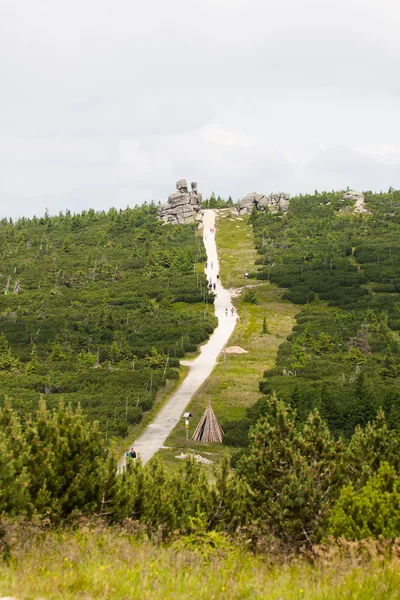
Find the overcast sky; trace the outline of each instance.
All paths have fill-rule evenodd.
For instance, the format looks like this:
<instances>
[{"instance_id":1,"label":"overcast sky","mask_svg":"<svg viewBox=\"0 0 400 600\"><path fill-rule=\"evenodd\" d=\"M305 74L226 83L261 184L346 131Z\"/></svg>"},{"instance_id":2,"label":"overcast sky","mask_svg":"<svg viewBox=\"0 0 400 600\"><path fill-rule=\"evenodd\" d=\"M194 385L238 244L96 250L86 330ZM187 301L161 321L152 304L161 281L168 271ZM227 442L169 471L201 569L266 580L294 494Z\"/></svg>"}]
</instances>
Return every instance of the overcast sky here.
<instances>
[{"instance_id":1,"label":"overcast sky","mask_svg":"<svg viewBox=\"0 0 400 600\"><path fill-rule=\"evenodd\" d=\"M390 186L400 188L400 1L391 0L0 0L0 216L41 215L47 206L52 214L69 207L73 212L92 207L96 209L130 206L154 199L165 202L180 177L198 181L204 196L214 192L237 199L250 191L299 193L315 190L344 188L386 190Z\"/></svg>"}]
</instances>

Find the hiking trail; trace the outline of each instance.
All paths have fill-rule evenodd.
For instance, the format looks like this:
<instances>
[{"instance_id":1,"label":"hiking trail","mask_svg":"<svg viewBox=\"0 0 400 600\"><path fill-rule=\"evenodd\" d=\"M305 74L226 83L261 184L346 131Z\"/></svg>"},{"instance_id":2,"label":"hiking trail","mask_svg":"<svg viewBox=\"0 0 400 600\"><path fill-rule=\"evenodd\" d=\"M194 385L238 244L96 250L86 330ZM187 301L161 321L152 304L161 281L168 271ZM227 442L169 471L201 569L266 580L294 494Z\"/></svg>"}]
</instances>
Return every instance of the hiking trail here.
<instances>
[{"instance_id":1,"label":"hiking trail","mask_svg":"<svg viewBox=\"0 0 400 600\"><path fill-rule=\"evenodd\" d=\"M218 256L215 240L215 210L205 210L203 220L204 227L203 234L203 239L207 255L207 267L205 271L208 281L211 277L213 283L217 282L214 310L218 320L218 325L206 344L200 347L200 354L195 359L181 362L190 368L189 372L179 388L172 395L154 419L132 445L141 459L144 466L162 446L173 429L182 417L184 411L192 397L201 385L210 375L216 363L218 357L228 341L235 328L237 319L236 310L231 316L231 295L215 277L219 272ZM119 470L125 466L126 461L125 456L119 461ZM228 315L224 314L227 307ZM209 232L213 229L214 233Z\"/></svg>"}]
</instances>

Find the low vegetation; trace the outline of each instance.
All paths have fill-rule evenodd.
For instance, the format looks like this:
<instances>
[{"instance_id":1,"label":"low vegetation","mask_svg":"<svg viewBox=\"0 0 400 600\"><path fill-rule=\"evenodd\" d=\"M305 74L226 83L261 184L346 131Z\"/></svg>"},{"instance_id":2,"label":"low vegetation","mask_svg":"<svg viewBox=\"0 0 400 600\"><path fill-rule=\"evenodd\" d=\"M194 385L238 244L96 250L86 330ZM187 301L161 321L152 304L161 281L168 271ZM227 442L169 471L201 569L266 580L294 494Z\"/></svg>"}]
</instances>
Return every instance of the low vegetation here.
<instances>
[{"instance_id":1,"label":"low vegetation","mask_svg":"<svg viewBox=\"0 0 400 600\"><path fill-rule=\"evenodd\" d=\"M211 197L203 199L201 205L203 209L218 209L222 208L233 207L234 203L230 195L227 200L222 199L219 194L216 198L214 192L212 192Z\"/></svg>"},{"instance_id":2,"label":"low vegetation","mask_svg":"<svg viewBox=\"0 0 400 600\"><path fill-rule=\"evenodd\" d=\"M259 271L252 273L254 277L276 283L286 291L284 297L301 306L293 332L280 347L275 368L266 370L259 389L267 395L274 391L297 410L298 418L304 422L311 408L318 408L335 436L350 437L357 425L366 425L383 407L390 427L398 429L400 422L400 349L398 332L400 328L400 295L396 288L400 275L400 248L398 242L400 231L400 193L392 190L385 194L366 194L366 207L372 214L354 214L345 209L341 199L342 193L324 193L292 199L290 211L284 216L253 212L251 217L259 255Z\"/></svg>"},{"instance_id":3,"label":"low vegetation","mask_svg":"<svg viewBox=\"0 0 400 600\"><path fill-rule=\"evenodd\" d=\"M76 215L67 212L56 217L21 219L15 223L4 219L0 223L0 253L2 264L0 278L0 397L9 396L18 410L26 417L38 407L39 394L45 394L48 407L57 407L60 397L75 406L79 403L89 418L98 420L104 436L126 436L129 427L141 421L142 414L153 406L157 393L167 381L177 379L180 356L197 350L198 344L206 340L216 324L216 319L204 304L205 297L211 305L214 297L208 293L201 265L205 257L204 246L193 225L163 227L156 219L156 208L152 205L121 211L96 212L92 210Z\"/></svg>"},{"instance_id":4,"label":"low vegetation","mask_svg":"<svg viewBox=\"0 0 400 600\"><path fill-rule=\"evenodd\" d=\"M74 399L55 408L51 392L36 406L26 404L26 385L0 408L0 593L29 598L35 595L69 598L124 598L135 593L147 598L393 598L400 597L399 562L400 435L397 415L400 354L396 321L398 291L378 286L397 286L398 193L391 190L388 194L367 195L367 206L373 214L354 215L341 202L339 193L296 198L287 216L253 213L251 219L260 255L258 276L263 283L237 301L242 321L231 343L258 350L252 356L266 367L259 391L253 385L243 403L240 396L224 412L236 426L224 425L241 450L218 461L212 479L191 455L173 471L156 458L145 467L133 460L120 475L103 433L107 419L99 426ZM149 341L140 337L144 354L106 360L103 383L116 372L150 373L152 385L157 385L157 375L177 368L164 358L179 359L185 349L185 337L170 347L164 337ZM45 375L39 370L51 360L41 344L33 342L28 355L17 335L12 345L7 309L1 318L8 324L7 337L1 339L2 381L7 386ZM146 293L153 312L167 310L162 319L187 311L186 325L196 323L204 333L215 324L200 302L190 303L179 294L165 299ZM253 377L243 367L250 354L241 355L238 375L234 375L235 358L220 362L209 382L221 385L213 403L217 413L224 392L223 377L244 381ZM177 230L195 248L187 279L202 295L203 275L195 272L203 248L189 226ZM278 327L286 309L292 317L301 306L293 332L279 347ZM232 226L240 232L242 248L252 256L250 228L226 216L225 234ZM69 341L76 364L88 339L72 326ZM378 264L387 262L383 280L369 258L386 243L390 251L384 260L380 249ZM173 235L171 228L147 229L148 237ZM225 253L221 267L222 279L235 259ZM138 281L151 287L151 275L139 270ZM82 380L91 382L92 366L79 371ZM244 266L237 264L230 276L233 286ZM23 300L22 286L10 301L6 293L2 302ZM153 207L145 207L146 219L153 223ZM33 303L16 315L28 318ZM275 298L276 306L268 315L268 302ZM136 327L142 315L133 313ZM91 346L83 354L96 354Z\"/></svg>"},{"instance_id":5,"label":"low vegetation","mask_svg":"<svg viewBox=\"0 0 400 600\"><path fill-rule=\"evenodd\" d=\"M393 539L400 534L400 522L396 518L400 484L400 439L396 431L390 429L382 413L364 429L358 427L348 443L334 438L317 410L311 412L304 426L298 421L296 412L274 396L257 403L257 412L253 410L254 425L250 433L248 449L241 457L236 456L236 470L231 469L227 456L216 470L214 482L210 484L204 471L190 456L180 467L178 472L169 472L157 459L144 469L140 462L129 462L125 471L118 475L115 461L107 448L97 424L88 422L79 408L75 410L61 403L57 410L48 410L43 399L37 412L24 419L8 403L0 412L0 515L37 518L52 525L82 516L105 516L110 523L120 523L129 518L141 524L149 536L169 540L177 534L190 535L198 518L206 530L233 536L245 530L248 542L257 545L260 539L271 537L291 551L321 542L328 534L349 539L360 539L370 536L389 535ZM372 504L369 511L359 511L367 500Z\"/></svg>"},{"instance_id":6,"label":"low vegetation","mask_svg":"<svg viewBox=\"0 0 400 600\"><path fill-rule=\"evenodd\" d=\"M238 447L246 443L249 424L245 411L254 405L260 396L258 385L260 375L265 369L274 367L279 346L292 329L295 314L299 311L297 306L282 298L284 291L273 285L264 282L250 289L256 297L256 303L246 303L244 285L254 285L254 280L245 280L244 272L254 270L254 261L257 255L255 250L252 229L245 219L239 218L229 210L217 211L216 239L220 261L220 276L224 287L233 287L235 296L233 300L239 319L227 346L238 346L247 352L243 354L221 354L216 366L213 371L192 399L188 407L193 416L190 422L190 436L200 419L209 399L211 399L213 408L226 433L223 446L185 441L185 430L183 422L177 425L165 443L166 448L159 451L158 456L171 468L177 468L176 456L187 452L189 448L204 455L206 459L212 461L206 467L212 478L212 465L221 460L228 449L234 454ZM264 318L268 326L268 332L263 334Z\"/></svg>"},{"instance_id":7,"label":"low vegetation","mask_svg":"<svg viewBox=\"0 0 400 600\"><path fill-rule=\"evenodd\" d=\"M241 600L245 598L276 600L320 600L325 597L334 600L352 599L365 600L392 600L400 596L398 548L393 547L391 557L383 560L385 548L381 545L370 543L364 545L344 544L317 549L312 561L307 558L293 560L273 558L270 553L257 556L247 550L245 543L240 546L224 538L198 531L190 537L182 538L167 547L149 542L129 521L122 529L106 528L99 523L95 525L82 525L77 529L43 533L40 528L7 526L7 534L13 541L9 544L10 559L0 564L0 596L11 595L22 600L38 597L68 600L108 599L121 600L137 597L147 600L182 599L210 600L214 599Z\"/></svg>"}]
</instances>

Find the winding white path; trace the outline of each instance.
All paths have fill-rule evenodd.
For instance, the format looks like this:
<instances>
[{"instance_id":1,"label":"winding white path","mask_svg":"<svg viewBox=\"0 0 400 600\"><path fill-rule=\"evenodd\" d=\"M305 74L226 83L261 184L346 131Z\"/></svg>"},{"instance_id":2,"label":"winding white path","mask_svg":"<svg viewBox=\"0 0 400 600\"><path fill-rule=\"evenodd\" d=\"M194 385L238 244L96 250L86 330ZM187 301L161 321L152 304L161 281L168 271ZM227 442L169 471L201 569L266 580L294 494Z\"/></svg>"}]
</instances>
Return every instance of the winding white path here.
<instances>
[{"instance_id":1,"label":"winding white path","mask_svg":"<svg viewBox=\"0 0 400 600\"><path fill-rule=\"evenodd\" d=\"M207 343L201 347L199 356L191 361L184 361L184 364L190 366L190 370L182 384L160 411L154 420L133 444L136 452L140 454L142 463L146 464L162 446L174 427L181 418L186 407L194 394L211 373L215 365L218 356L228 341L236 325L236 312L231 316L231 298L229 292L222 287L221 283L217 283L216 296L214 306L216 315L218 319L218 325ZM212 278L212 282L217 281L216 276L219 271L219 266L214 234L209 231L215 228L215 211L206 209L203 219L204 227L204 242L207 254L207 267L206 271L207 279ZM125 464L125 457L119 462L119 467L123 468ZM228 317L225 313L225 308L228 308Z\"/></svg>"}]
</instances>

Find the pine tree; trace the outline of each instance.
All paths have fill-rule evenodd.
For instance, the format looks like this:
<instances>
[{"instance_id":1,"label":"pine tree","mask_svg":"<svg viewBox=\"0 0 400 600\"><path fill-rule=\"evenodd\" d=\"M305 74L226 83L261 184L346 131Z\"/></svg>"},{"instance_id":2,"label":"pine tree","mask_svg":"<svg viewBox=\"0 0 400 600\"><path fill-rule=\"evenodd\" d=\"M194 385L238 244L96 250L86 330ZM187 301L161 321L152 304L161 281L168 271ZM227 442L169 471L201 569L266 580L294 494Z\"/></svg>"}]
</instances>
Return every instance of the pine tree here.
<instances>
[{"instance_id":1,"label":"pine tree","mask_svg":"<svg viewBox=\"0 0 400 600\"><path fill-rule=\"evenodd\" d=\"M291 368L296 371L305 368L308 359L307 355L305 351L300 344L294 343L292 346Z\"/></svg>"},{"instance_id":2,"label":"pine tree","mask_svg":"<svg viewBox=\"0 0 400 600\"><path fill-rule=\"evenodd\" d=\"M88 372L92 368L93 368L97 361L97 357L95 354L82 350L77 356L76 367L79 373L83 373Z\"/></svg>"},{"instance_id":3,"label":"pine tree","mask_svg":"<svg viewBox=\"0 0 400 600\"><path fill-rule=\"evenodd\" d=\"M400 441L397 432L389 429L384 413L380 410L377 415L375 420L367 424L365 428L358 426L355 431L350 441L346 450L344 465L344 475L345 481L349 481L358 489L364 485L370 475L377 471L382 461L385 461L394 466L397 472L400 472Z\"/></svg>"},{"instance_id":4,"label":"pine tree","mask_svg":"<svg viewBox=\"0 0 400 600\"><path fill-rule=\"evenodd\" d=\"M72 248L71 239L69 236L67 236L64 241L62 248L62 251L67 253L71 252Z\"/></svg>"},{"instance_id":5,"label":"pine tree","mask_svg":"<svg viewBox=\"0 0 400 600\"><path fill-rule=\"evenodd\" d=\"M377 473L372 474L361 490L355 490L352 484L345 486L342 490L339 498L332 511L329 521L328 533L336 537L342 537L353 540L372 538L394 539L400 536L400 515L399 511L400 499L400 480L395 468L386 462L382 462Z\"/></svg>"},{"instance_id":6,"label":"pine tree","mask_svg":"<svg viewBox=\"0 0 400 600\"><path fill-rule=\"evenodd\" d=\"M30 361L26 364L26 373L29 374L33 374L38 372L39 366L39 359L36 346L35 343L32 347L31 353L31 357Z\"/></svg>"},{"instance_id":7,"label":"pine tree","mask_svg":"<svg viewBox=\"0 0 400 600\"><path fill-rule=\"evenodd\" d=\"M140 520L144 513L144 471L139 457L135 463L128 462L125 469L117 478L113 492L110 496L110 508L113 520L118 521L128 518L136 520Z\"/></svg>"},{"instance_id":8,"label":"pine tree","mask_svg":"<svg viewBox=\"0 0 400 600\"><path fill-rule=\"evenodd\" d=\"M209 203L208 204L209 208L216 208L217 206L217 201L215 197L214 191L213 191L209 199Z\"/></svg>"},{"instance_id":9,"label":"pine tree","mask_svg":"<svg viewBox=\"0 0 400 600\"><path fill-rule=\"evenodd\" d=\"M12 450L10 441L8 437L4 432L0 430L0 516L4 513L13 516L20 514L28 510L29 504L29 479L27 471L23 466L21 456L15 455Z\"/></svg>"},{"instance_id":10,"label":"pine tree","mask_svg":"<svg viewBox=\"0 0 400 600\"><path fill-rule=\"evenodd\" d=\"M377 410L375 398L371 388L365 376L364 372L362 372L357 376L355 390L355 397L353 405L351 407L351 418L354 427L358 425L364 426L375 418Z\"/></svg>"},{"instance_id":11,"label":"pine tree","mask_svg":"<svg viewBox=\"0 0 400 600\"><path fill-rule=\"evenodd\" d=\"M228 455L226 455L220 465L219 469L216 473L216 480L212 490L212 498L211 517L209 523L209 528L218 526L221 522L226 530L234 532L237 528L245 524L251 509L251 502L252 492L246 480L241 477L237 477L230 467L230 460Z\"/></svg>"},{"instance_id":12,"label":"pine tree","mask_svg":"<svg viewBox=\"0 0 400 600\"><path fill-rule=\"evenodd\" d=\"M21 427L8 399L6 397L4 408L0 409L0 514L5 513L12 516L17 515L30 510L29 477L24 461L26 450L26 444L21 432Z\"/></svg>"},{"instance_id":13,"label":"pine tree","mask_svg":"<svg viewBox=\"0 0 400 600\"><path fill-rule=\"evenodd\" d=\"M75 411L61 402L57 411L49 412L42 397L37 414L27 421L25 437L29 451L26 455L26 464L30 479L29 490L36 510L43 515L47 515L53 519L65 518L74 511L91 513L99 509L107 466L108 455L97 423L88 423L79 408Z\"/></svg>"},{"instance_id":14,"label":"pine tree","mask_svg":"<svg viewBox=\"0 0 400 600\"><path fill-rule=\"evenodd\" d=\"M259 420L250 435L249 454L239 463L238 472L251 488L251 508L248 517L250 521L258 519L265 524L269 532L292 544L310 543L318 539L320 529L326 517L337 484L336 465L342 451L341 446L335 445L325 424L318 413L311 413L303 432L295 426L295 414L281 401L272 396L270 402L270 411L266 417Z\"/></svg>"},{"instance_id":15,"label":"pine tree","mask_svg":"<svg viewBox=\"0 0 400 600\"><path fill-rule=\"evenodd\" d=\"M6 337L3 333L0 336L0 371L2 370L10 372L18 369L19 362L12 354Z\"/></svg>"},{"instance_id":16,"label":"pine tree","mask_svg":"<svg viewBox=\"0 0 400 600\"><path fill-rule=\"evenodd\" d=\"M60 361L64 359L65 355L63 351L60 343L55 343L52 348L52 350L50 356L52 360L56 361Z\"/></svg>"},{"instance_id":17,"label":"pine tree","mask_svg":"<svg viewBox=\"0 0 400 600\"><path fill-rule=\"evenodd\" d=\"M392 351L389 346L385 355L382 367L381 368L381 373L382 377L389 379L394 379L398 377L400 373L400 366L396 360Z\"/></svg>"},{"instance_id":18,"label":"pine tree","mask_svg":"<svg viewBox=\"0 0 400 600\"><path fill-rule=\"evenodd\" d=\"M212 495L210 487L203 469L189 457L176 473L168 473L160 461L155 460L144 470L139 459L134 463L128 462L125 469L117 478L108 504L112 520L119 521L128 518L140 521L145 524L149 534L156 533L166 538L177 531L188 533L192 530L194 516L202 515L210 527L223 519L221 514L216 515L215 499ZM212 514L218 516L211 525Z\"/></svg>"},{"instance_id":19,"label":"pine tree","mask_svg":"<svg viewBox=\"0 0 400 600\"><path fill-rule=\"evenodd\" d=\"M114 340L111 345L110 348L109 355L112 361L117 361L121 359L121 355L122 355L120 347L118 343Z\"/></svg>"},{"instance_id":20,"label":"pine tree","mask_svg":"<svg viewBox=\"0 0 400 600\"><path fill-rule=\"evenodd\" d=\"M263 320L262 334L268 334L268 330L267 325L266 318L264 315Z\"/></svg>"}]
</instances>

